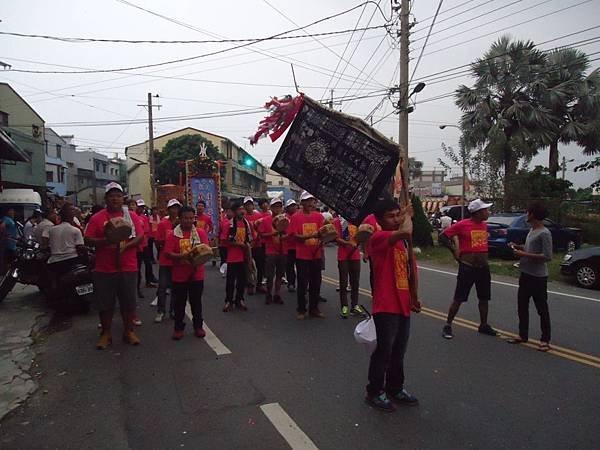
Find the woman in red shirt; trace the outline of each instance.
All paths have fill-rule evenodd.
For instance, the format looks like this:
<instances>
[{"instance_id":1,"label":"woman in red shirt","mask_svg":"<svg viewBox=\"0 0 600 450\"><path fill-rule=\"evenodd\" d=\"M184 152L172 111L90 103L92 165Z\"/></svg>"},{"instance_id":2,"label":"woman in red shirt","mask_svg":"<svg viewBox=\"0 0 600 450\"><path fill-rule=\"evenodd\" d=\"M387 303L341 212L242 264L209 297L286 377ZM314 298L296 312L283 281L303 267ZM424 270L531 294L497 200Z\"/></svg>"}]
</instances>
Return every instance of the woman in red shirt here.
<instances>
[{"instance_id":1,"label":"woman in red shirt","mask_svg":"<svg viewBox=\"0 0 600 450\"><path fill-rule=\"evenodd\" d=\"M185 206L179 210L179 224L166 239L164 250L165 256L173 261L171 272L174 306L174 330L172 338L177 341L183 338L185 325L184 321L186 305L189 299L192 314L192 318L195 335L200 338L204 338L206 334L203 328L202 301L202 295L204 284L204 265L194 267L187 258L190 250L196 245L209 243L207 233L203 228L194 228L195 212L193 208Z\"/></svg>"},{"instance_id":2,"label":"woman in red shirt","mask_svg":"<svg viewBox=\"0 0 600 450\"><path fill-rule=\"evenodd\" d=\"M286 264L286 255L285 242L287 239L287 233L276 230L273 224L273 219L282 213L283 205L282 200L278 198L273 198L270 203L271 209L271 214L265 215L260 224L258 230L260 236L265 244L266 254L265 272L267 280L266 305L274 302L278 304L284 304L281 296L281 292L282 279L285 274Z\"/></svg>"},{"instance_id":3,"label":"woman in red shirt","mask_svg":"<svg viewBox=\"0 0 600 450\"><path fill-rule=\"evenodd\" d=\"M336 240L338 245L338 250L337 254L338 262L340 294L341 311L340 316L345 319L350 315L363 315L365 311L358 305L359 287L360 279L361 257L359 248L355 238L357 231L357 227L349 223L344 219L336 217L333 223L338 236ZM348 295L347 293L348 281L350 281L351 295L351 310L348 306Z\"/></svg>"}]
</instances>

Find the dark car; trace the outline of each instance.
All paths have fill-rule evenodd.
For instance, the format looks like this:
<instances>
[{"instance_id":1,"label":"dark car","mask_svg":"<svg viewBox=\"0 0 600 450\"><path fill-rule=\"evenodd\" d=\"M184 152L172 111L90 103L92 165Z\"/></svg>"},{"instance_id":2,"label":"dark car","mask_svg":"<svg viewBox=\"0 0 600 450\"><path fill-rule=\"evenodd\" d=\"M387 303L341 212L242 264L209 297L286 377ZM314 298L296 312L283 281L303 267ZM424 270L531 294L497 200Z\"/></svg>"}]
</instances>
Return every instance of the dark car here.
<instances>
[{"instance_id":1,"label":"dark car","mask_svg":"<svg viewBox=\"0 0 600 450\"><path fill-rule=\"evenodd\" d=\"M468 210L467 206L455 205L445 206L440 209L440 213L445 214L452 218L453 221L461 221L461 207L464 211L464 218L466 219L470 217L470 214Z\"/></svg>"},{"instance_id":2,"label":"dark car","mask_svg":"<svg viewBox=\"0 0 600 450\"><path fill-rule=\"evenodd\" d=\"M524 244L531 227L527 221L527 215L522 213L501 213L489 217L487 221L488 235L488 245L491 253L495 253L501 256L512 256L513 252L508 246L508 243L513 242L516 244ZM552 234L554 251L562 249L572 251L580 247L581 243L581 230L577 228L566 227L554 222L549 219L544 219L544 225Z\"/></svg>"},{"instance_id":3,"label":"dark car","mask_svg":"<svg viewBox=\"0 0 600 450\"><path fill-rule=\"evenodd\" d=\"M561 274L569 277L573 277L578 285L584 288L600 288L600 247L589 247L570 252L566 255L561 263Z\"/></svg>"}]
</instances>

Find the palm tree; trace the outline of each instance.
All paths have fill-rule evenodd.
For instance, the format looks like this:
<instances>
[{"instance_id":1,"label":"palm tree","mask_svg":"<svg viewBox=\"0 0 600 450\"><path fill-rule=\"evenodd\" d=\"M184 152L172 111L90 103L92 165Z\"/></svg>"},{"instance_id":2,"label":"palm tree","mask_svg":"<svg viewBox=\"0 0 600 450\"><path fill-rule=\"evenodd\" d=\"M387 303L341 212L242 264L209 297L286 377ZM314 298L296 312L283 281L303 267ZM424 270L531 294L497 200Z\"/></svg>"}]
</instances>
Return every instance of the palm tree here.
<instances>
[{"instance_id":1,"label":"palm tree","mask_svg":"<svg viewBox=\"0 0 600 450\"><path fill-rule=\"evenodd\" d=\"M585 72L589 69L590 64L588 56L579 50L571 48L563 48L547 54L548 68L543 76L542 83L545 88L542 92L541 102L544 107L550 110L553 116L553 125L551 129L551 140L549 144L549 172L555 179L559 168L559 154L558 147L559 143L566 144L574 143L584 148L585 154L593 154L600 151L600 72L598 68L586 76Z\"/></svg>"},{"instance_id":2,"label":"palm tree","mask_svg":"<svg viewBox=\"0 0 600 450\"><path fill-rule=\"evenodd\" d=\"M503 189L503 198L504 208L511 207L511 182L515 175L520 162L525 158L531 158L544 143L548 145L551 139L548 131L553 123L551 112L539 102L541 88L539 75L547 63L546 55L535 48L534 43L530 41L512 41L506 35L497 40L484 55L471 64L471 73L476 80L473 88L462 85L455 91L455 103L462 110L461 125L465 146L470 149L481 147L504 170Z\"/></svg>"}]
</instances>

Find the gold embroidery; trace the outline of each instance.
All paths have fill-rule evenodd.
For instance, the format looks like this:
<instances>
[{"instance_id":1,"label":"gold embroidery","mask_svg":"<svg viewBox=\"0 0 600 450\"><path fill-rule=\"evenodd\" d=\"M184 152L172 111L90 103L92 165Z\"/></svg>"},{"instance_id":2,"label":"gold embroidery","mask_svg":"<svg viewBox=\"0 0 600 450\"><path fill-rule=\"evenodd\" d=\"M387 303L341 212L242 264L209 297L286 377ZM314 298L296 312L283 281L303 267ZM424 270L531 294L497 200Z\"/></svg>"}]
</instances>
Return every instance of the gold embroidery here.
<instances>
[{"instance_id":1,"label":"gold embroidery","mask_svg":"<svg viewBox=\"0 0 600 450\"><path fill-rule=\"evenodd\" d=\"M302 226L302 234L305 235L316 233L318 231L316 223L304 223ZM305 240L305 245L311 246L315 246L319 243L318 239L312 238L310 239Z\"/></svg>"},{"instance_id":2,"label":"gold embroidery","mask_svg":"<svg viewBox=\"0 0 600 450\"><path fill-rule=\"evenodd\" d=\"M408 269L407 264L408 260L408 256L406 251L395 248L393 249L394 259L394 270L396 281L396 289L401 290L408 290L409 286L408 277Z\"/></svg>"},{"instance_id":3,"label":"gold embroidery","mask_svg":"<svg viewBox=\"0 0 600 450\"><path fill-rule=\"evenodd\" d=\"M235 240L236 243L244 243L246 238L246 232L245 227L238 227L236 231Z\"/></svg>"},{"instance_id":4,"label":"gold embroidery","mask_svg":"<svg viewBox=\"0 0 600 450\"><path fill-rule=\"evenodd\" d=\"M488 239L488 235L487 231L481 230L472 230L471 233L471 248L473 249L485 247L487 244Z\"/></svg>"},{"instance_id":5,"label":"gold embroidery","mask_svg":"<svg viewBox=\"0 0 600 450\"><path fill-rule=\"evenodd\" d=\"M180 253L183 253L181 254L188 253L191 249L192 247L190 239L182 239L179 241Z\"/></svg>"}]
</instances>

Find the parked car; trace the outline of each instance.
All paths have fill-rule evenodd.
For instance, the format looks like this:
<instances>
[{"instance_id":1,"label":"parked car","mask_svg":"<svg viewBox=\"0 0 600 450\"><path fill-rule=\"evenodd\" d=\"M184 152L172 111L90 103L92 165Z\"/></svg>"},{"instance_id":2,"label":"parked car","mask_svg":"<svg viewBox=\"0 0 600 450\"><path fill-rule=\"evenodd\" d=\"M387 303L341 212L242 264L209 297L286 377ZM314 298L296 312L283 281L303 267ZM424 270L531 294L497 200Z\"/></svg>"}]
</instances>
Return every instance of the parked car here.
<instances>
[{"instance_id":1,"label":"parked car","mask_svg":"<svg viewBox=\"0 0 600 450\"><path fill-rule=\"evenodd\" d=\"M495 253L501 256L512 256L513 252L508 246L508 243L513 242L517 244L524 244L531 227L527 221L527 215L522 213L501 213L490 216L487 221L488 234L488 245L491 253ZM573 251L580 247L582 241L581 236L581 229L563 226L546 218L544 224L552 234L554 250L558 250L563 249L567 251Z\"/></svg>"},{"instance_id":2,"label":"parked car","mask_svg":"<svg viewBox=\"0 0 600 450\"><path fill-rule=\"evenodd\" d=\"M461 205L452 205L450 206L445 206L440 208L440 213L445 214L452 218L453 221L461 221ZM464 218L466 219L470 217L470 214L468 210L467 206L462 206L464 210Z\"/></svg>"},{"instance_id":3,"label":"parked car","mask_svg":"<svg viewBox=\"0 0 600 450\"><path fill-rule=\"evenodd\" d=\"M583 288L600 288L600 247L589 247L570 252L566 255L561 263L561 274L569 277L573 277L576 283Z\"/></svg>"}]
</instances>

